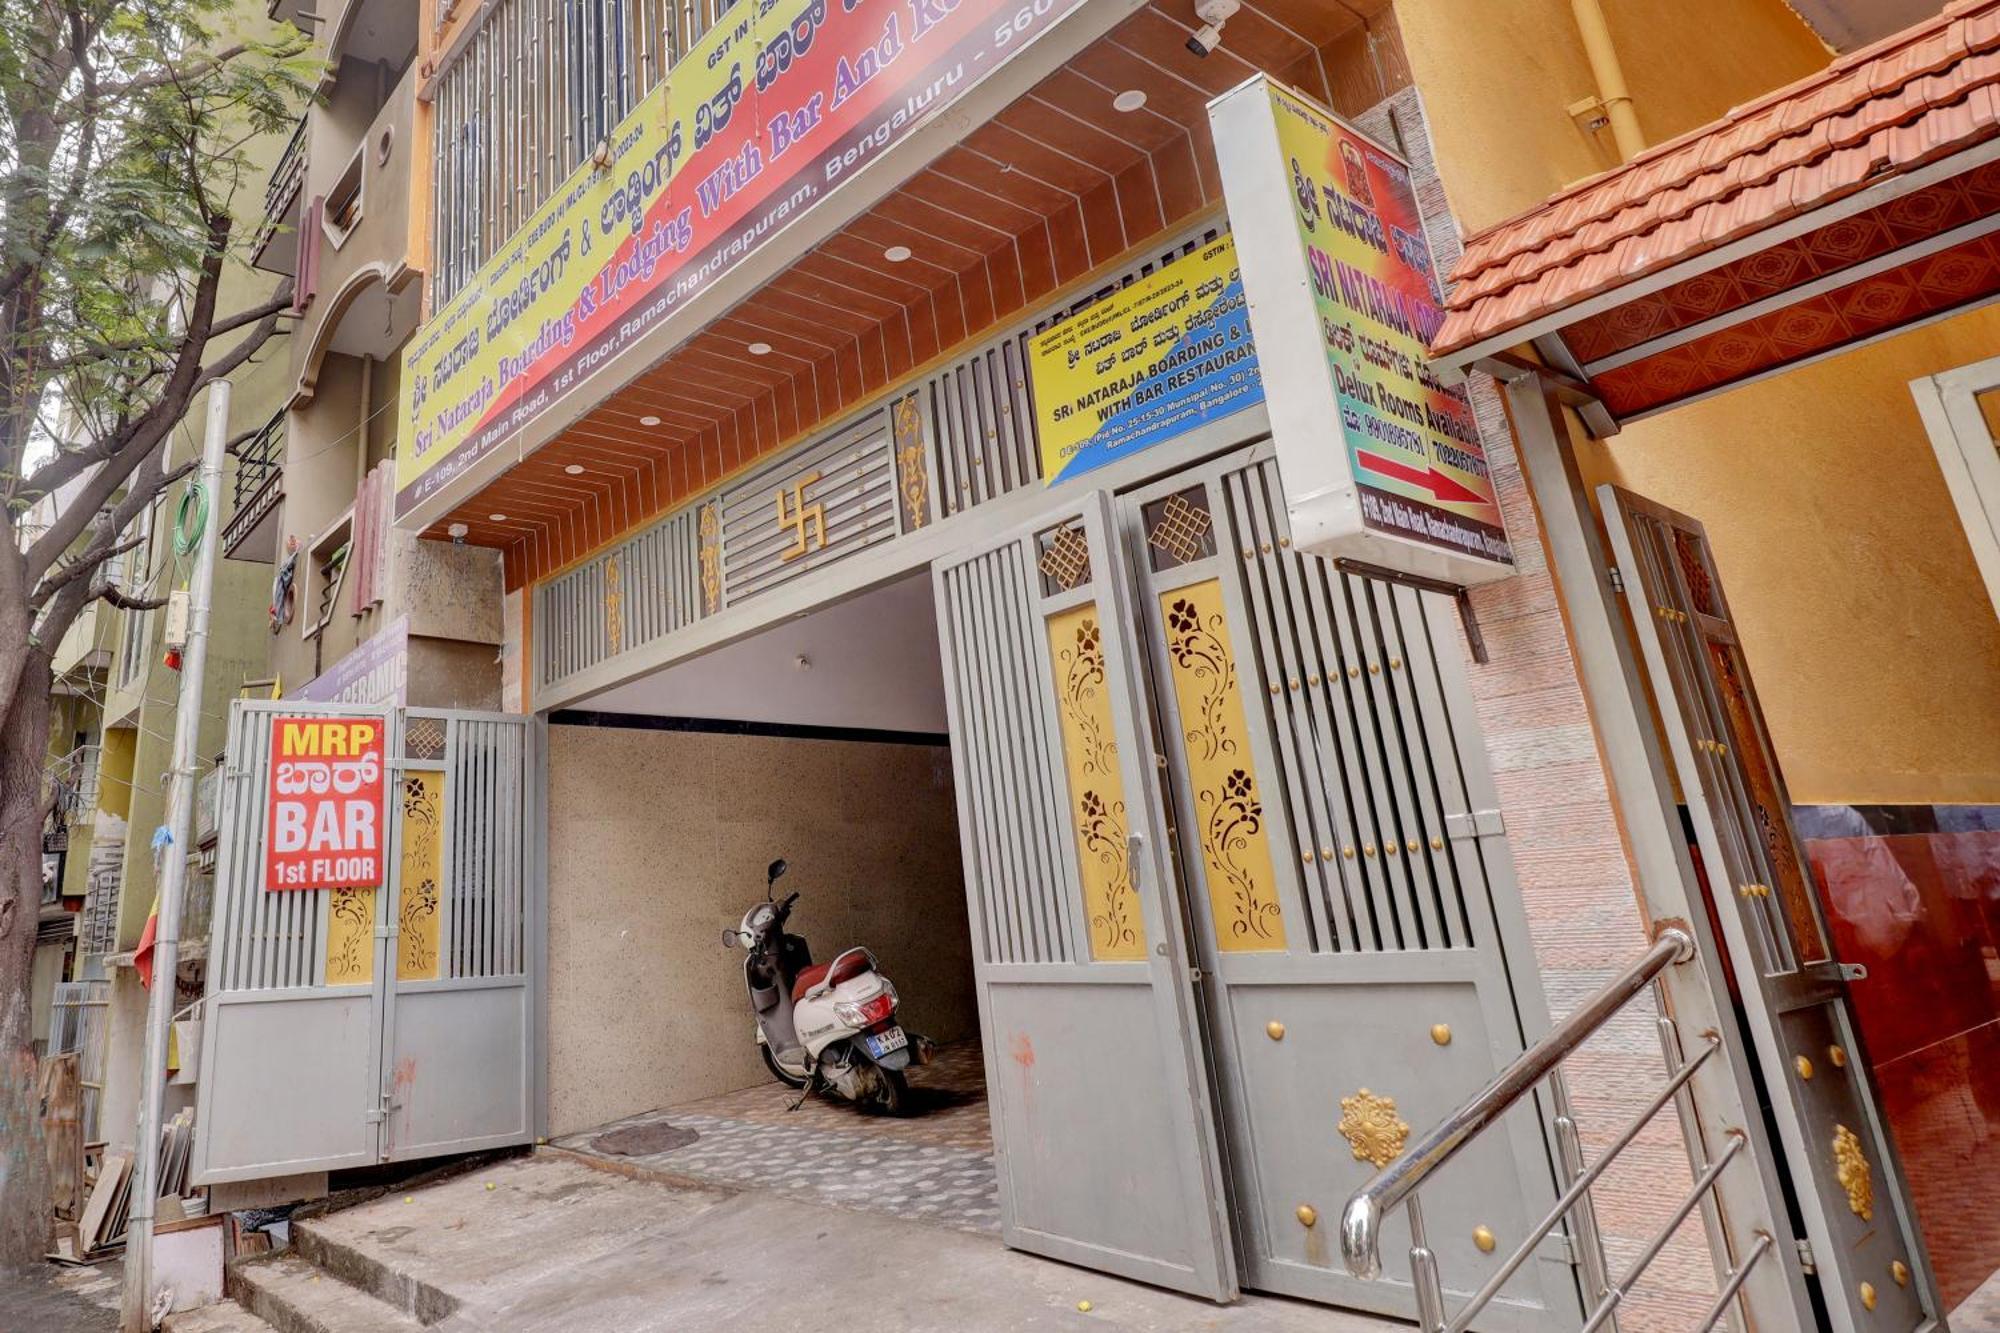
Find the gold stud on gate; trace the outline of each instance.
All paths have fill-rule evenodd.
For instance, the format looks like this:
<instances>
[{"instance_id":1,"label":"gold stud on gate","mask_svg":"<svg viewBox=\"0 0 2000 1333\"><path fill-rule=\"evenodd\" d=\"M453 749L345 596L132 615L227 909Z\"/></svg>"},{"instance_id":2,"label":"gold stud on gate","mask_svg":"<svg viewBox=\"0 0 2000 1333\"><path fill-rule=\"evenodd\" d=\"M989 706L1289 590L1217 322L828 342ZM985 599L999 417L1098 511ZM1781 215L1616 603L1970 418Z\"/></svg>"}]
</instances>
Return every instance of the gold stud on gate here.
<instances>
[{"instance_id":1,"label":"gold stud on gate","mask_svg":"<svg viewBox=\"0 0 2000 1333\"><path fill-rule=\"evenodd\" d=\"M1843 1047L1838 1045L1828 1047L1828 1059L1835 1068L1844 1068L1847 1063L1847 1055Z\"/></svg>"},{"instance_id":2,"label":"gold stud on gate","mask_svg":"<svg viewBox=\"0 0 2000 1333\"><path fill-rule=\"evenodd\" d=\"M1350 679L1358 679L1361 673L1359 666L1350 666L1348 669L1348 675Z\"/></svg>"},{"instance_id":3,"label":"gold stud on gate","mask_svg":"<svg viewBox=\"0 0 2000 1333\"><path fill-rule=\"evenodd\" d=\"M1795 1059L1794 1064L1796 1072L1801 1080L1810 1080L1814 1073L1814 1067L1810 1059L1803 1055L1799 1055Z\"/></svg>"},{"instance_id":4,"label":"gold stud on gate","mask_svg":"<svg viewBox=\"0 0 2000 1333\"><path fill-rule=\"evenodd\" d=\"M1285 1024L1277 1020L1267 1022L1265 1030L1269 1039L1275 1042L1284 1040L1286 1032Z\"/></svg>"},{"instance_id":5,"label":"gold stud on gate","mask_svg":"<svg viewBox=\"0 0 2000 1333\"><path fill-rule=\"evenodd\" d=\"M1376 849L1373 843L1364 844L1363 851L1364 856L1372 858L1376 853Z\"/></svg>"},{"instance_id":6,"label":"gold stud on gate","mask_svg":"<svg viewBox=\"0 0 2000 1333\"><path fill-rule=\"evenodd\" d=\"M1441 1047L1449 1045L1452 1039L1452 1031L1449 1025L1444 1023L1438 1023L1431 1026L1430 1031L1430 1036L1434 1043Z\"/></svg>"},{"instance_id":7,"label":"gold stud on gate","mask_svg":"<svg viewBox=\"0 0 2000 1333\"><path fill-rule=\"evenodd\" d=\"M1865 1309L1872 1311L1876 1308L1878 1301L1877 1292L1872 1283L1864 1281L1859 1285L1858 1292L1861 1302Z\"/></svg>"},{"instance_id":8,"label":"gold stud on gate","mask_svg":"<svg viewBox=\"0 0 2000 1333\"><path fill-rule=\"evenodd\" d=\"M1351 860L1355 856L1355 848L1351 845L1343 845L1341 851L1343 858Z\"/></svg>"},{"instance_id":9,"label":"gold stud on gate","mask_svg":"<svg viewBox=\"0 0 2000 1333\"><path fill-rule=\"evenodd\" d=\"M1317 1210L1311 1204L1300 1204L1294 1213L1301 1225L1310 1229L1316 1225L1318 1218Z\"/></svg>"},{"instance_id":10,"label":"gold stud on gate","mask_svg":"<svg viewBox=\"0 0 2000 1333\"><path fill-rule=\"evenodd\" d=\"M1335 855L1334 850L1331 846L1326 846L1321 848L1320 856L1322 861L1329 862L1333 860Z\"/></svg>"},{"instance_id":11,"label":"gold stud on gate","mask_svg":"<svg viewBox=\"0 0 2000 1333\"><path fill-rule=\"evenodd\" d=\"M1433 835L1430 840L1430 844L1433 850L1442 850L1445 844L1444 838L1439 835Z\"/></svg>"},{"instance_id":12,"label":"gold stud on gate","mask_svg":"<svg viewBox=\"0 0 2000 1333\"><path fill-rule=\"evenodd\" d=\"M1907 1287L1910 1280L1910 1269L1902 1260L1896 1260L1890 1265L1892 1278L1899 1287Z\"/></svg>"},{"instance_id":13,"label":"gold stud on gate","mask_svg":"<svg viewBox=\"0 0 2000 1333\"><path fill-rule=\"evenodd\" d=\"M1493 1252L1497 1243L1494 1233L1487 1226L1479 1225L1473 1231L1472 1238L1475 1245L1480 1252L1489 1254Z\"/></svg>"},{"instance_id":14,"label":"gold stud on gate","mask_svg":"<svg viewBox=\"0 0 2000 1333\"><path fill-rule=\"evenodd\" d=\"M1418 852L1420 848L1419 840L1411 839L1405 843L1405 850L1413 855Z\"/></svg>"}]
</instances>

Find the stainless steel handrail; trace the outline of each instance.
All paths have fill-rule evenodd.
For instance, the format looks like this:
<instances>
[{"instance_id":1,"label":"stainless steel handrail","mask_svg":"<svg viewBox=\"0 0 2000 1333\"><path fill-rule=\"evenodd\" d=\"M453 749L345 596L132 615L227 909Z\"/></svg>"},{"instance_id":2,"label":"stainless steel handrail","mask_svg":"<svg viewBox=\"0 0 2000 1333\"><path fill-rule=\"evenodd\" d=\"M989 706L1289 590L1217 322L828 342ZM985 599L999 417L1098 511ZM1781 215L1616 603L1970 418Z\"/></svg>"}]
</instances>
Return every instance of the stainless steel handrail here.
<instances>
[{"instance_id":1,"label":"stainless steel handrail","mask_svg":"<svg viewBox=\"0 0 2000 1333\"><path fill-rule=\"evenodd\" d=\"M1451 1160L1477 1134L1494 1123L1552 1073L1557 1066L1670 966L1693 958L1697 946L1692 936L1679 926L1660 929L1648 951L1561 1022L1492 1081L1376 1175L1346 1203L1341 1222L1341 1246L1346 1267L1356 1278L1372 1278L1380 1274L1380 1236L1383 1217L1406 1201L1432 1174Z\"/></svg>"}]
</instances>

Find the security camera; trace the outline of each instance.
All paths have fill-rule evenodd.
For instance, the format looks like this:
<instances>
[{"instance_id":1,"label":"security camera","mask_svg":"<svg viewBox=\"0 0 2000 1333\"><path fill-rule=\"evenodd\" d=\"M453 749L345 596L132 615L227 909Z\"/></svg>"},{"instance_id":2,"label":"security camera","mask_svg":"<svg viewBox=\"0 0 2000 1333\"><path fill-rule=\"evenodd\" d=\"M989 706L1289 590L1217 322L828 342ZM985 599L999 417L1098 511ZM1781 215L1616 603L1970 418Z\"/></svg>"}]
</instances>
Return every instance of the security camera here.
<instances>
[{"instance_id":1,"label":"security camera","mask_svg":"<svg viewBox=\"0 0 2000 1333\"><path fill-rule=\"evenodd\" d=\"M1198 0L1195 13L1204 23L1187 41L1185 46L1195 56L1205 58L1221 45L1223 25L1241 8L1240 0Z\"/></svg>"}]
</instances>

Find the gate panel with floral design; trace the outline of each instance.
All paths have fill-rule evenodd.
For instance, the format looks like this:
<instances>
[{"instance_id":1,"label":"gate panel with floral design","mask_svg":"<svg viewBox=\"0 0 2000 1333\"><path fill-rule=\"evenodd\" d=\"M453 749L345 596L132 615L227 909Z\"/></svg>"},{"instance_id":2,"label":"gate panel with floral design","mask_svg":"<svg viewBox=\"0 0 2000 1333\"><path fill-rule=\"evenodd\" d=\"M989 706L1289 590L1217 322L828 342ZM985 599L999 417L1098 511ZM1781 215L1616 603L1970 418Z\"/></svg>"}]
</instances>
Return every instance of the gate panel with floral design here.
<instances>
[{"instance_id":1,"label":"gate panel with floral design","mask_svg":"<svg viewBox=\"0 0 2000 1333\"><path fill-rule=\"evenodd\" d=\"M1014 1247L1217 1299L1236 1295L1213 1119L1153 754L1153 733L1109 498L1093 492L1031 527L941 560L933 567L965 871L1005 1240Z\"/></svg>"},{"instance_id":2,"label":"gate panel with floral design","mask_svg":"<svg viewBox=\"0 0 2000 1333\"><path fill-rule=\"evenodd\" d=\"M241 700L233 706L223 795L196 1122L195 1181L205 1184L411 1159L524 1142L533 1137L532 990L529 914L535 903L528 798L534 732L524 718L453 711L357 708ZM271 716L373 716L381 719L389 748L386 882L382 887L268 893L261 882Z\"/></svg>"},{"instance_id":3,"label":"gate panel with floral design","mask_svg":"<svg viewBox=\"0 0 2000 1333\"><path fill-rule=\"evenodd\" d=\"M1221 1109L1244 1285L1405 1316L1415 1312L1407 1274L1364 1283L1346 1275L1333 1231L1345 1198L1421 1130L1489 1080L1547 1022L1482 746L1473 730L1450 600L1354 575L1292 550L1275 462L1263 448L1215 459L1120 498L1159 718L1157 771L1164 777ZM1437 1215L1479 1218L1479 1230L1428 1236L1444 1272L1476 1288L1556 1197L1548 1150L1530 1107L1439 1176ZM1580 1323L1574 1280L1559 1240L1511 1281L1484 1328L1559 1329Z\"/></svg>"}]
</instances>

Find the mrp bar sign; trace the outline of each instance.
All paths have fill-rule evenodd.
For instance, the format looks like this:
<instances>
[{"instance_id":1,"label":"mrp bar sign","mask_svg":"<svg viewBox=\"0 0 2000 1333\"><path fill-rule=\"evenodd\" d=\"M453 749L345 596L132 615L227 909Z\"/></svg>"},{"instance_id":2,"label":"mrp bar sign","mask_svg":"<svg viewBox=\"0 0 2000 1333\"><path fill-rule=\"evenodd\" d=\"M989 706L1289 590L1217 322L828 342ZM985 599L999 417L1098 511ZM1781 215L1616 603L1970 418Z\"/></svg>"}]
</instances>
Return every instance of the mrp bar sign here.
<instances>
[{"instance_id":1,"label":"mrp bar sign","mask_svg":"<svg viewBox=\"0 0 2000 1333\"><path fill-rule=\"evenodd\" d=\"M381 886L384 881L384 722L376 717L278 717L272 719L264 882L267 891Z\"/></svg>"}]
</instances>

